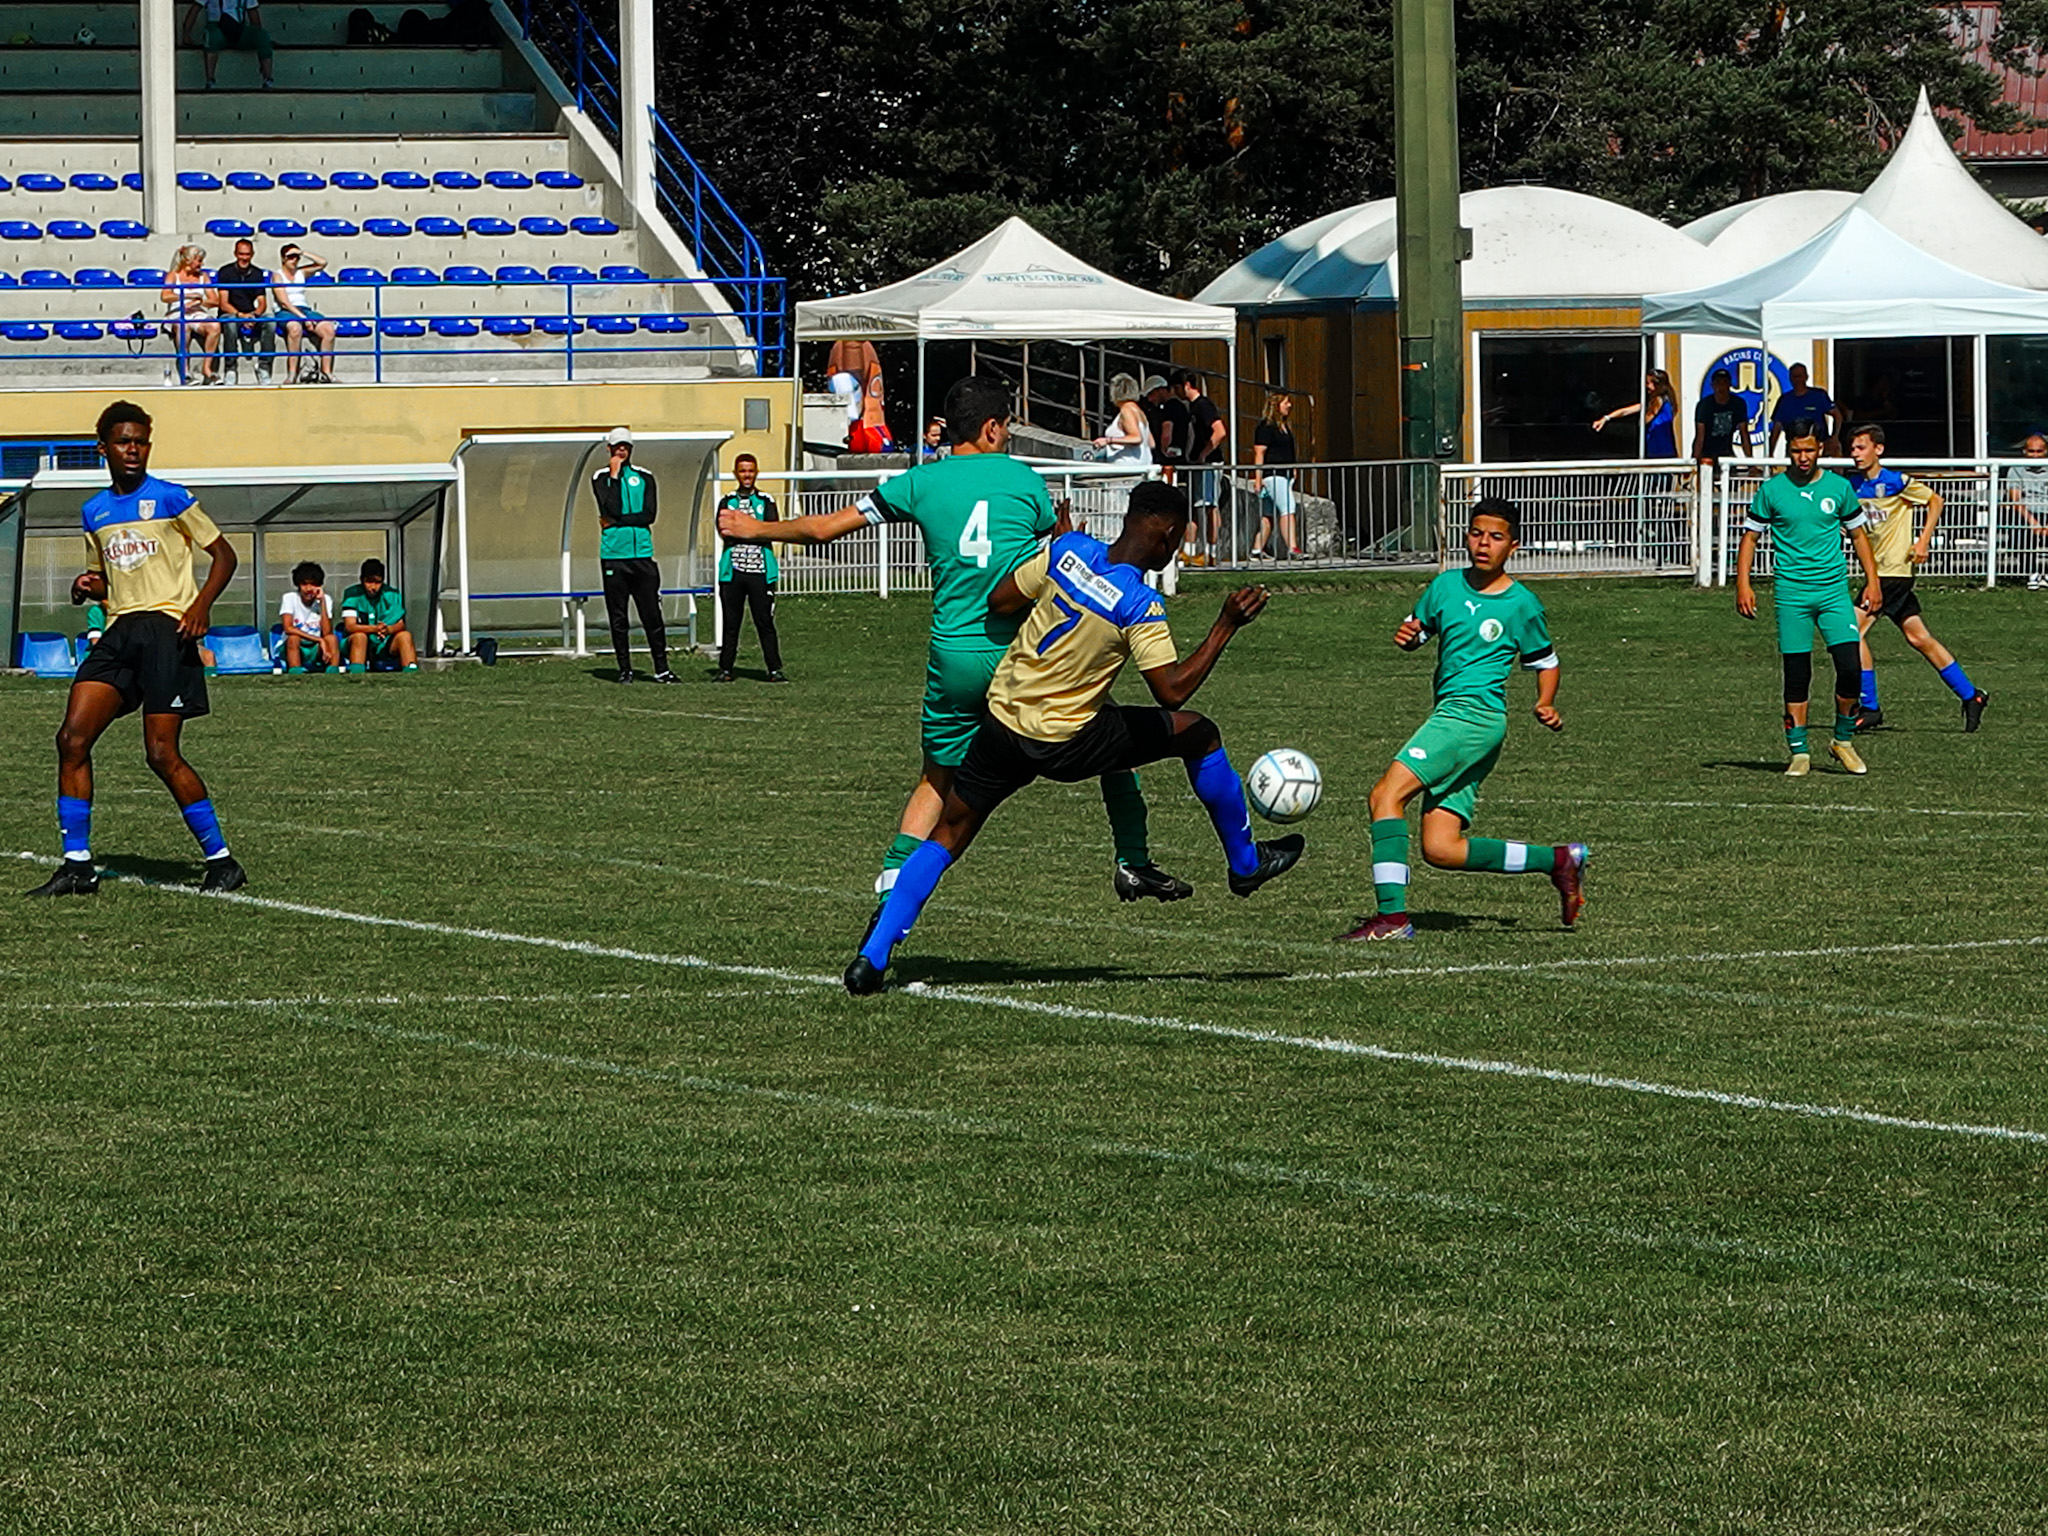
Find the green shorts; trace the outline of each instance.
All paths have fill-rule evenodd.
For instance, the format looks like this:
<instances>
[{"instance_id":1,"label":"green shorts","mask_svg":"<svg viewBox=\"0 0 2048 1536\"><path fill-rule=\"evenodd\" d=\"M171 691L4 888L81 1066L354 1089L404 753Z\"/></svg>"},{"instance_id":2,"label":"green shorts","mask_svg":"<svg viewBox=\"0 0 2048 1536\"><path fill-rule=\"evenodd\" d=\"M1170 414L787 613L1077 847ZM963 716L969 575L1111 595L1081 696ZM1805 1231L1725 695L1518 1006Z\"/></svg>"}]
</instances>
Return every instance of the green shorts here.
<instances>
[{"instance_id":1,"label":"green shorts","mask_svg":"<svg viewBox=\"0 0 2048 1536\"><path fill-rule=\"evenodd\" d=\"M1394 761L1420 779L1425 787L1424 812L1440 808L1453 812L1468 826L1472 823L1479 786L1496 765L1506 732L1506 715L1479 710L1434 710L1400 750Z\"/></svg>"},{"instance_id":2,"label":"green shorts","mask_svg":"<svg viewBox=\"0 0 2048 1536\"><path fill-rule=\"evenodd\" d=\"M987 693L994 674L1008 647L933 646L928 651L927 682L921 710L921 746L926 762L945 767L957 767L964 759L986 711Z\"/></svg>"},{"instance_id":3,"label":"green shorts","mask_svg":"<svg viewBox=\"0 0 2048 1536\"><path fill-rule=\"evenodd\" d=\"M1811 652L1813 631L1818 630L1826 647L1855 642L1860 638L1855 610L1846 585L1838 584L1824 588L1788 587L1780 581L1774 589L1774 606L1780 654L1803 654Z\"/></svg>"}]
</instances>

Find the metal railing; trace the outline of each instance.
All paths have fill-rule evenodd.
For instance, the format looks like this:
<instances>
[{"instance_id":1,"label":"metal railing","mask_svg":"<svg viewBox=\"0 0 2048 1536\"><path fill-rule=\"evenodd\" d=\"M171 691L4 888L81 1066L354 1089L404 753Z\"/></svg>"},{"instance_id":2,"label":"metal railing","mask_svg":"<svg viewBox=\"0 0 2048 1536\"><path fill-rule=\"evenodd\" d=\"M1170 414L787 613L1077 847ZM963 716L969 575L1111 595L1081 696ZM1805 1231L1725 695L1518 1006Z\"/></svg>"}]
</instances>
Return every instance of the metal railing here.
<instances>
[{"instance_id":1,"label":"metal railing","mask_svg":"<svg viewBox=\"0 0 2048 1536\"><path fill-rule=\"evenodd\" d=\"M1702 542L1701 467L1685 460L1599 461L1446 466L1441 481L1441 542L1446 551L1458 548L1471 506L1483 497L1501 497L1516 503L1520 511L1520 546L1513 569L1524 574L1697 575Z\"/></svg>"},{"instance_id":2,"label":"metal railing","mask_svg":"<svg viewBox=\"0 0 2048 1536\"><path fill-rule=\"evenodd\" d=\"M1200 563L1237 568L1268 560L1297 560L1325 567L1429 565L1439 561L1440 537L1436 518L1415 519L1416 478L1431 468L1420 460L1302 463L1278 468L1247 464L1174 466L1168 477L1188 493L1194 513L1189 539Z\"/></svg>"}]
</instances>

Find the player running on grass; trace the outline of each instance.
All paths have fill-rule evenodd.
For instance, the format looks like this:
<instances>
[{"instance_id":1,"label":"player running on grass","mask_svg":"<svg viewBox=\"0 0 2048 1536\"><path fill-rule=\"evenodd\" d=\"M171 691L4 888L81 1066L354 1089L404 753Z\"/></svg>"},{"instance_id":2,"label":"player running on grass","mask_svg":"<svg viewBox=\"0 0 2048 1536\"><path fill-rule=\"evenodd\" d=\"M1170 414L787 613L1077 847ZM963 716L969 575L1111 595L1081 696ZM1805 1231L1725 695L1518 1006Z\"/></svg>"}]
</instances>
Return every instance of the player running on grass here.
<instances>
[{"instance_id":1,"label":"player running on grass","mask_svg":"<svg viewBox=\"0 0 2048 1536\"><path fill-rule=\"evenodd\" d=\"M1857 729L1883 725L1874 662L1867 633L1880 616L1891 619L1911 646L1923 656L1961 701L1964 732L1976 732L1989 696L1976 688L1953 655L1934 637L1923 620L1915 585L1916 568L1930 559L1932 538L1943 509L1942 497L1922 481L1883 466L1885 433L1879 424L1860 424L1851 431L1850 454L1857 473L1852 485L1867 520L1882 596L1882 609L1858 615L1861 674ZM1926 508L1925 520L1916 533L1913 525L1915 508Z\"/></svg>"},{"instance_id":2,"label":"player running on grass","mask_svg":"<svg viewBox=\"0 0 2048 1536\"><path fill-rule=\"evenodd\" d=\"M719 532L732 542L826 544L869 526L908 522L920 528L932 578L933 611L921 729L923 765L875 887L885 899L911 852L934 831L947 790L982 717L989 682L1021 622L1021 614L991 612L988 599L998 583L1033 554L1058 521L1041 476L1008 455L1011 391L1000 382L970 375L948 390L944 415L955 445L952 453L884 483L853 506L769 524L730 510L719 513ZM1157 867L1149 852L1147 816L1135 773L1104 774L1101 788L1116 844L1115 892L1121 900L1183 900L1194 888Z\"/></svg>"},{"instance_id":3,"label":"player running on grass","mask_svg":"<svg viewBox=\"0 0 2048 1536\"><path fill-rule=\"evenodd\" d=\"M59 757L58 817L64 854L57 871L30 896L92 895L100 885L90 850L94 744L116 718L141 708L147 763L170 789L206 859L202 890L232 892L247 881L228 849L202 779L180 754L183 721L208 713L206 678L198 643L209 627L210 608L237 568L234 550L186 488L148 476L152 419L134 403L119 401L105 408L96 424L99 448L110 472L111 487L86 501L82 515L88 570L74 581L74 599L106 600L114 619L77 669L56 743ZM192 555L196 547L212 557L205 583L195 586Z\"/></svg>"},{"instance_id":4,"label":"player running on grass","mask_svg":"<svg viewBox=\"0 0 2048 1536\"><path fill-rule=\"evenodd\" d=\"M1563 926L1572 928L1583 906L1584 844L1544 845L1468 836L1480 785L1497 763L1507 726L1506 681L1517 662L1538 673L1536 719L1552 732L1564 727L1554 703L1561 675L1543 607L1533 592L1506 574L1505 565L1518 547L1519 509L1512 502L1490 496L1473 504L1466 537L1469 566L1437 576L1393 635L1397 648L1413 652L1433 638L1440 643L1432 713L1398 753L1371 792L1373 879L1378 913L1339 939L1346 941L1409 940L1415 936L1406 911L1409 840L1405 809L1419 794L1423 799L1421 829L1424 857L1434 868L1548 876L1560 897Z\"/></svg>"},{"instance_id":5,"label":"player running on grass","mask_svg":"<svg viewBox=\"0 0 2048 1536\"><path fill-rule=\"evenodd\" d=\"M915 846L843 980L850 993L881 991L894 947L906 936L942 877L1001 802L1039 777L1070 783L1174 757L1180 758L1226 852L1232 893L1245 897L1298 862L1305 843L1300 835L1254 844L1243 789L1210 719L1181 708L1202 684L1236 631L1256 618L1269 597L1263 586L1231 592L1206 639L1186 661L1178 661L1162 604L1141 573L1165 569L1178 549L1190 516L1185 493L1150 480L1133 489L1121 533L1108 547L1082 533L1064 533L1000 582L988 602L992 614L1028 614L989 685L986 716L950 783L933 836ZM1135 662L1158 704L1146 708L1117 705L1107 695L1127 660Z\"/></svg>"},{"instance_id":6,"label":"player running on grass","mask_svg":"<svg viewBox=\"0 0 2048 1536\"><path fill-rule=\"evenodd\" d=\"M1816 423L1801 420L1788 429L1789 468L1759 485L1744 524L1737 557L1736 606L1741 617L1755 619L1759 606L1750 579L1760 533L1772 533L1775 584L1774 605L1784 685L1784 725L1789 756L1787 776L1806 776L1811 768L1807 730L1812 669L1812 634L1817 628L1835 666L1836 715L1829 752L1846 772L1860 776L1869 770L1851 740L1855 730L1860 661L1856 608L1875 614L1884 602L1863 510L1849 481L1818 466L1821 440ZM1841 544L1846 531L1865 577L1864 591L1853 607L1844 584Z\"/></svg>"}]
</instances>

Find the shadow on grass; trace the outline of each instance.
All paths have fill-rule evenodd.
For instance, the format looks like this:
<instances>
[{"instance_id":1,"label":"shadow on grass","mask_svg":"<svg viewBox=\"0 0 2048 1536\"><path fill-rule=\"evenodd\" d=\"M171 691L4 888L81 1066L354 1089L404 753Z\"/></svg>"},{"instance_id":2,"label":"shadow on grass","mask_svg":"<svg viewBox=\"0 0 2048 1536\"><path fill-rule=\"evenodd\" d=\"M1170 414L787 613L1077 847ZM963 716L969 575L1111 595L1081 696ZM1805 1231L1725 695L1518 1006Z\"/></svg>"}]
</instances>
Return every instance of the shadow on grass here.
<instances>
[{"instance_id":1,"label":"shadow on grass","mask_svg":"<svg viewBox=\"0 0 2048 1536\"><path fill-rule=\"evenodd\" d=\"M1519 916L1476 916L1467 914L1440 912L1410 912L1410 924L1419 932L1454 932L1479 928L1518 929L1523 925Z\"/></svg>"},{"instance_id":2,"label":"shadow on grass","mask_svg":"<svg viewBox=\"0 0 2048 1536\"><path fill-rule=\"evenodd\" d=\"M1700 765L1708 770L1726 769L1778 775L1783 776L1786 765L1785 759L1768 760L1706 760Z\"/></svg>"},{"instance_id":3,"label":"shadow on grass","mask_svg":"<svg viewBox=\"0 0 2048 1536\"><path fill-rule=\"evenodd\" d=\"M1134 970L1123 966L1027 964L986 958L916 957L898 962L894 970L898 985L915 981L935 986L1000 985L1020 983L1078 983L1128 981L1134 984L1156 984L1164 982L1261 982L1282 979L1289 973L1278 969L1244 970L1188 969L1161 972L1150 968Z\"/></svg>"},{"instance_id":4,"label":"shadow on grass","mask_svg":"<svg viewBox=\"0 0 2048 1536\"><path fill-rule=\"evenodd\" d=\"M125 856L116 856L100 860L101 866L107 872L155 884L178 885L197 885L204 872L201 863Z\"/></svg>"}]
</instances>

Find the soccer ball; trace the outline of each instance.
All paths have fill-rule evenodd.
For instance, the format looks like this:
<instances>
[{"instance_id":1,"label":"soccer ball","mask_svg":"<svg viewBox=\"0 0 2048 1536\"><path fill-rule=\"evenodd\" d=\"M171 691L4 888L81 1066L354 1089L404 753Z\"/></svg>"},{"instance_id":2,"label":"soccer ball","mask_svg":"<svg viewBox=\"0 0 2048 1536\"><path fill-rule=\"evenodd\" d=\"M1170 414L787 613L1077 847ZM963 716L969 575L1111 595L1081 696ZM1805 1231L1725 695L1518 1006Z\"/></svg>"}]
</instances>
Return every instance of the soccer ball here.
<instances>
[{"instance_id":1,"label":"soccer ball","mask_svg":"<svg viewBox=\"0 0 2048 1536\"><path fill-rule=\"evenodd\" d=\"M1265 820L1283 824L1299 822L1315 811L1322 795L1322 776L1315 762L1298 749L1282 748L1266 752L1254 763L1244 779L1251 807Z\"/></svg>"}]
</instances>

